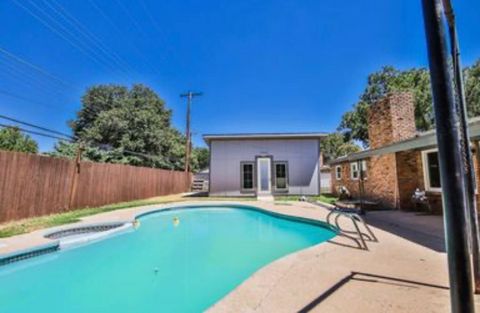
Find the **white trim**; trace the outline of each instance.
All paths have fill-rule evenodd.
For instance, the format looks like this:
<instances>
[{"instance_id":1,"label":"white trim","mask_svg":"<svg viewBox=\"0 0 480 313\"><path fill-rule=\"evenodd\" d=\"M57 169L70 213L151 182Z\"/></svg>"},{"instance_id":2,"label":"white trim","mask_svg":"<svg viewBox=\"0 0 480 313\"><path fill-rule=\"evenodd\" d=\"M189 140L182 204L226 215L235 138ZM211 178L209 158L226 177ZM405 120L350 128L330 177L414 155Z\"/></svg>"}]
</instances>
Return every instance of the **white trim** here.
<instances>
[{"instance_id":1,"label":"white trim","mask_svg":"<svg viewBox=\"0 0 480 313\"><path fill-rule=\"evenodd\" d=\"M425 150L421 151L422 157L422 165L424 181L425 189L426 191L435 192L441 192L442 188L435 187L431 187L430 184L430 179L428 171L428 163L427 154L434 152L438 153L438 149L427 149L429 150Z\"/></svg>"},{"instance_id":2,"label":"white trim","mask_svg":"<svg viewBox=\"0 0 480 313\"><path fill-rule=\"evenodd\" d=\"M336 165L338 166L335 166L335 176L336 180L341 180L342 178L342 167L340 165ZM340 169L340 172L338 172L338 169Z\"/></svg>"},{"instance_id":3,"label":"white trim","mask_svg":"<svg viewBox=\"0 0 480 313\"><path fill-rule=\"evenodd\" d=\"M358 180L360 175L359 167L357 162L351 162L350 165L350 176L351 180ZM354 177L353 173L356 172L356 177ZM355 166L355 171L354 169Z\"/></svg>"},{"instance_id":4,"label":"white trim","mask_svg":"<svg viewBox=\"0 0 480 313\"><path fill-rule=\"evenodd\" d=\"M255 139L320 139L320 140L328 135L327 133L315 132L311 133L261 133L229 134L207 134L203 135L203 139L208 143L214 140L232 140Z\"/></svg>"},{"instance_id":5,"label":"white trim","mask_svg":"<svg viewBox=\"0 0 480 313\"><path fill-rule=\"evenodd\" d=\"M272 181L271 176L272 178L272 173L271 158L269 157L259 157L261 158L257 158L257 194L261 195L270 194L272 193ZM266 161L268 166L267 167L268 171L267 172L268 185L268 189L262 191L261 179L262 177L262 168L259 164L263 161Z\"/></svg>"},{"instance_id":6,"label":"white trim","mask_svg":"<svg viewBox=\"0 0 480 313\"><path fill-rule=\"evenodd\" d=\"M361 162L360 160L360 171L364 173L362 177L365 180L369 179L368 178L368 169L367 162L366 160L362 160Z\"/></svg>"}]
</instances>

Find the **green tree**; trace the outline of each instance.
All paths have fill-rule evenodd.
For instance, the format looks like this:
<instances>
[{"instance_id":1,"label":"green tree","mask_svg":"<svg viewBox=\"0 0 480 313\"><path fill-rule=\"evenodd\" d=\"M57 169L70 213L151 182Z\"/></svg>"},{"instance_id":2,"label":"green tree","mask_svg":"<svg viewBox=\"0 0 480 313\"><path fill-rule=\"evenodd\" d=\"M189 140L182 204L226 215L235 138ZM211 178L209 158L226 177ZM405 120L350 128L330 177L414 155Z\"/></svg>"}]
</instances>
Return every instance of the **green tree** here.
<instances>
[{"instance_id":1,"label":"green tree","mask_svg":"<svg viewBox=\"0 0 480 313\"><path fill-rule=\"evenodd\" d=\"M88 146L83 146L82 159L85 160L97 162L110 162L117 163L130 164L141 163L141 159L130 158L126 156L119 150L110 150L106 151L99 148ZM60 141L55 144L54 151L45 154L56 157L63 157L71 159L75 159L79 147L79 143L73 143L62 141Z\"/></svg>"},{"instance_id":2,"label":"green tree","mask_svg":"<svg viewBox=\"0 0 480 313\"><path fill-rule=\"evenodd\" d=\"M202 170L208 168L209 164L209 159L210 155L209 153L209 149L204 147L198 147L193 149L192 158L193 159L194 158L196 162L195 167L193 167L197 170Z\"/></svg>"},{"instance_id":3,"label":"green tree","mask_svg":"<svg viewBox=\"0 0 480 313\"><path fill-rule=\"evenodd\" d=\"M36 153L38 152L38 146L37 142L27 135L22 134L18 128L14 127L8 127L0 129L0 150L17 151L19 152Z\"/></svg>"},{"instance_id":4,"label":"green tree","mask_svg":"<svg viewBox=\"0 0 480 313\"><path fill-rule=\"evenodd\" d=\"M423 68L400 71L391 66L387 66L376 72L369 75L366 88L355 105L352 110L345 113L338 128L347 138L361 141L366 148L368 145L368 128L367 113L369 106L373 104L390 92L395 91L409 91L413 92L415 99L415 118L416 126L419 131L425 131L434 127L434 119L429 72ZM466 80L465 88L468 116L472 117L480 115L480 59L471 66L464 69L464 75Z\"/></svg>"},{"instance_id":5,"label":"green tree","mask_svg":"<svg viewBox=\"0 0 480 313\"><path fill-rule=\"evenodd\" d=\"M324 155L326 161L332 160L341 156L347 155L347 154L360 151L362 149L350 140L346 140L345 136L340 133L336 132L329 135L322 139L321 144L321 149Z\"/></svg>"},{"instance_id":6,"label":"green tree","mask_svg":"<svg viewBox=\"0 0 480 313\"><path fill-rule=\"evenodd\" d=\"M480 115L480 58L470 67L464 68L465 86L465 96L467 105L467 109L469 117L474 117Z\"/></svg>"},{"instance_id":7,"label":"green tree","mask_svg":"<svg viewBox=\"0 0 480 313\"><path fill-rule=\"evenodd\" d=\"M184 165L185 143L185 136L171 125L171 111L165 107L165 102L151 89L142 85L133 85L131 89L123 86L113 85L98 85L88 89L82 99L82 108L77 114L77 118L69 123L76 139L89 147L85 152L85 158L90 160L174 169L183 169ZM65 143L58 143L51 155L72 157L72 149L76 150L74 145Z\"/></svg>"}]
</instances>

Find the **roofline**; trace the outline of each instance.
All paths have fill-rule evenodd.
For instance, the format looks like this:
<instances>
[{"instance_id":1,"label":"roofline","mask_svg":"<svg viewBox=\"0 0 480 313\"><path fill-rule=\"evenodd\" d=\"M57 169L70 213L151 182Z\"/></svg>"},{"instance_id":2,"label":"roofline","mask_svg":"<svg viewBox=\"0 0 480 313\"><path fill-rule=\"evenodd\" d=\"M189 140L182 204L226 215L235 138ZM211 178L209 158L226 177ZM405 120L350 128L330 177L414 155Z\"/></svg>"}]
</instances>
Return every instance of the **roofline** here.
<instances>
[{"instance_id":1,"label":"roofline","mask_svg":"<svg viewBox=\"0 0 480 313\"><path fill-rule=\"evenodd\" d=\"M369 157L410 150L421 149L423 150L437 145L436 130L430 130L419 134L415 137L397 142L375 149L369 149L343 156L333 160L327 163L332 165L344 162L350 162L365 159ZM473 118L469 120L469 127L470 139L476 139L480 138L480 118Z\"/></svg>"},{"instance_id":2,"label":"roofline","mask_svg":"<svg viewBox=\"0 0 480 313\"><path fill-rule=\"evenodd\" d=\"M203 135L203 139L208 143L213 140L230 140L261 139L301 139L316 138L320 139L326 137L329 133L321 132L305 132L301 133L247 133L225 134L207 134Z\"/></svg>"}]
</instances>

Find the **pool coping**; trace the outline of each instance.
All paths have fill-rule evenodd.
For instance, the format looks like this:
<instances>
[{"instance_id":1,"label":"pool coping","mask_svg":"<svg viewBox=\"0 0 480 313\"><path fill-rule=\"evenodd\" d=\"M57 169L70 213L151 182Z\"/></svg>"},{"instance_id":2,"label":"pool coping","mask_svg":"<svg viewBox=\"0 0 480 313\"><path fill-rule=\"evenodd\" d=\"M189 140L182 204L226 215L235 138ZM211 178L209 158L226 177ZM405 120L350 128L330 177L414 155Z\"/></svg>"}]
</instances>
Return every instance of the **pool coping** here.
<instances>
[{"instance_id":1,"label":"pool coping","mask_svg":"<svg viewBox=\"0 0 480 313\"><path fill-rule=\"evenodd\" d=\"M105 240L116 234L124 232L135 227L136 221L146 216L158 213L185 209L208 208L214 207L219 208L224 207L241 209L255 211L271 216L288 220L305 223L326 228L334 232L338 235L338 231L336 227L323 221L298 216L279 213L253 205L232 202L220 203L215 202L211 203L195 203L189 204L181 203L177 204L171 203L163 205L154 205L135 214L132 219L123 221L109 221L76 225L55 227L51 229L42 230L42 236L46 239L52 240L53 242L36 245L25 249L21 249L7 253L0 254L0 267L13 263L37 256L82 245L101 240ZM122 224L121 226L98 232L86 233L85 236L72 240L57 238L49 238L52 234L69 231L81 230L103 226L117 225Z\"/></svg>"},{"instance_id":2,"label":"pool coping","mask_svg":"<svg viewBox=\"0 0 480 313\"><path fill-rule=\"evenodd\" d=\"M52 230L45 232L43 236L48 239L58 239L67 237L71 235L69 235L58 237L52 237L53 235L63 233L67 233L71 232L74 234L81 233L82 230L90 230L88 229L94 230L99 227L106 227L109 229L97 231L100 232L105 232L112 229L123 226L127 222L123 222L113 222L93 223L85 225L75 226L62 226L61 228Z\"/></svg>"},{"instance_id":3,"label":"pool coping","mask_svg":"<svg viewBox=\"0 0 480 313\"><path fill-rule=\"evenodd\" d=\"M205 204L199 205L195 204L170 207L156 209L152 209L145 212L140 213L135 216L135 219L139 219L146 216L166 211L171 211L181 209L209 208L213 207L218 208L226 207L231 208L235 208L249 210L259 212L271 216L299 222L306 223L312 225L324 227L338 234L338 230L335 226L331 225L324 221L301 217L302 216L289 215L276 212L265 209L252 205L243 204L235 203L223 203L219 204Z\"/></svg>"},{"instance_id":4,"label":"pool coping","mask_svg":"<svg viewBox=\"0 0 480 313\"><path fill-rule=\"evenodd\" d=\"M0 267L27 259L53 252L60 250L60 240L54 240L53 242L36 246L30 248L22 249L13 252L0 255Z\"/></svg>"}]
</instances>

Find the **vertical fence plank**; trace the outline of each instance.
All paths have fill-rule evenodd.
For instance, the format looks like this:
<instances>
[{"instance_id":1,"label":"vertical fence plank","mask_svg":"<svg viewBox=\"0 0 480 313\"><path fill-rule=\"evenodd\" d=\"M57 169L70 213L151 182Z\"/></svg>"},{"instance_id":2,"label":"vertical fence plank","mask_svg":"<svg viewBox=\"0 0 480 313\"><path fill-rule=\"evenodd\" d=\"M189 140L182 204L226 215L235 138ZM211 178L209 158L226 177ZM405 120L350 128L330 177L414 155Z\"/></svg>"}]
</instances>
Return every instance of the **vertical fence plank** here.
<instances>
[{"instance_id":1,"label":"vertical fence plank","mask_svg":"<svg viewBox=\"0 0 480 313\"><path fill-rule=\"evenodd\" d=\"M77 181L71 206L69 207L70 192L73 182L72 170L75 166L75 162L70 160L16 152L0 151L0 222L4 222L24 218L62 212L69 210L134 200L188 191L191 177L187 177L183 171L174 171L115 164L84 162L80 164L81 169L76 178Z\"/></svg>"}]
</instances>

